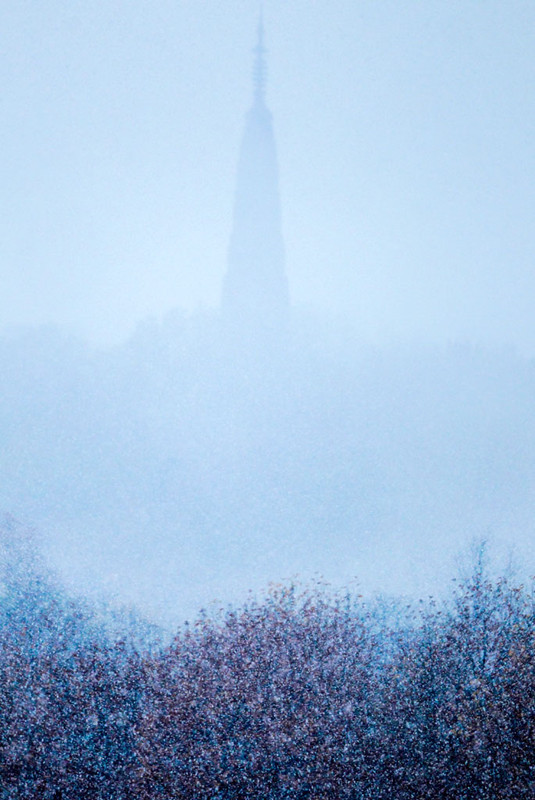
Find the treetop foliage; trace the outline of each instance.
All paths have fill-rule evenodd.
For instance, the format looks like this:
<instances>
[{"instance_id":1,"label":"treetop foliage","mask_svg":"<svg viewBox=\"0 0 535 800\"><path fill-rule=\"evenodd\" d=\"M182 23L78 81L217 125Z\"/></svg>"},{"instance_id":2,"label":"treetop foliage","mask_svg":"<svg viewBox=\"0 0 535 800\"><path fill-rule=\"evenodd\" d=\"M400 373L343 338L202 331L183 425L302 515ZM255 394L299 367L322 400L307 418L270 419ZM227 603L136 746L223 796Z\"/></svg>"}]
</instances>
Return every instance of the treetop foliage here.
<instances>
[{"instance_id":1,"label":"treetop foliage","mask_svg":"<svg viewBox=\"0 0 535 800\"><path fill-rule=\"evenodd\" d=\"M531 798L535 787L535 611L532 587L516 585L510 578L493 578L478 564L471 576L458 584L448 600L412 607L374 604L357 595L332 593L320 583L310 586L278 585L262 599L212 615L203 612L193 624L183 624L172 641L157 648L131 636L109 637L72 603L49 588L18 604L5 594L1 604L0 683L0 771L3 798L139 798L307 799L404 800Z\"/></svg>"}]
</instances>

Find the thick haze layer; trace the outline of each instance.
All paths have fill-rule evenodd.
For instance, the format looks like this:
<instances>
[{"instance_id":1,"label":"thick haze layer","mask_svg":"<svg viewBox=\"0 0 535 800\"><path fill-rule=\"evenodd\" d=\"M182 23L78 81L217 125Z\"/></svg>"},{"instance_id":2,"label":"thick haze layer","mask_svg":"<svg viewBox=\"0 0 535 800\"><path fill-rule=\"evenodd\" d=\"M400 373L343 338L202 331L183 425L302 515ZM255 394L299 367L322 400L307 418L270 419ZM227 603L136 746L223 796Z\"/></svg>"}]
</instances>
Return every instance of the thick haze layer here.
<instances>
[{"instance_id":1,"label":"thick haze layer","mask_svg":"<svg viewBox=\"0 0 535 800\"><path fill-rule=\"evenodd\" d=\"M352 322L365 339L453 340L515 344L526 356L535 354L534 101L535 8L532 2L489 0L413 2L334 0L319 2L270 0L265 9L269 63L268 102L274 114L280 165L288 273L294 302ZM4 0L0 12L3 213L0 234L1 283L0 314L3 326L54 321L101 343L123 340L141 317L160 315L177 306L188 309L218 305L231 222L233 188L242 120L251 95L251 51L258 9L256 2L207 0L200 2L106 0L35 3L24 0Z\"/></svg>"},{"instance_id":2,"label":"thick haze layer","mask_svg":"<svg viewBox=\"0 0 535 800\"><path fill-rule=\"evenodd\" d=\"M262 47L252 76L257 3L108 2L5 3L0 12L0 61L4 70L4 206L1 262L5 273L0 300L0 509L43 532L43 553L76 592L113 593L163 619L195 614L204 603L237 601L272 582L319 574L338 585L358 580L362 591L422 594L440 591L455 572L455 559L475 540L491 537L499 554L516 553L527 575L535 562L535 325L533 109L535 12L528 4L340 2L322 4L270 2L265 9L269 72L265 107ZM289 310L285 268L294 307Z\"/></svg>"}]
</instances>

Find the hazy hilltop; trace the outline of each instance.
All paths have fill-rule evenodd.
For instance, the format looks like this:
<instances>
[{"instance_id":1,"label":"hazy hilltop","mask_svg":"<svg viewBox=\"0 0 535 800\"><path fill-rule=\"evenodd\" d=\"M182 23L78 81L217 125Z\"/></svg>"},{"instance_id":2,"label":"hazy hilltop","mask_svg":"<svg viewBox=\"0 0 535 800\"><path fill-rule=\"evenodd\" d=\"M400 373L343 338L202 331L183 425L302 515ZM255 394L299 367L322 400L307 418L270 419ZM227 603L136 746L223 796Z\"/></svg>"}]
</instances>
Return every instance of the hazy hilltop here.
<instances>
[{"instance_id":1,"label":"hazy hilltop","mask_svg":"<svg viewBox=\"0 0 535 800\"><path fill-rule=\"evenodd\" d=\"M357 577L365 589L423 593L454 574L453 558L473 538L488 537L522 555L529 571L533 562L535 424L531 411L535 380L534 364L510 351L479 350L468 346L374 348L360 343L347 331L325 330L314 320L296 322L286 347L279 352L230 350L214 315L185 316L176 311L160 323L146 322L122 346L97 351L53 328L28 330L0 339L0 424L4 443L0 455L0 507L38 526L46 539L49 557L77 589L113 592L154 612L181 616L214 599L225 601L242 596L244 591L298 573L304 577L318 571L339 584Z\"/></svg>"}]
</instances>

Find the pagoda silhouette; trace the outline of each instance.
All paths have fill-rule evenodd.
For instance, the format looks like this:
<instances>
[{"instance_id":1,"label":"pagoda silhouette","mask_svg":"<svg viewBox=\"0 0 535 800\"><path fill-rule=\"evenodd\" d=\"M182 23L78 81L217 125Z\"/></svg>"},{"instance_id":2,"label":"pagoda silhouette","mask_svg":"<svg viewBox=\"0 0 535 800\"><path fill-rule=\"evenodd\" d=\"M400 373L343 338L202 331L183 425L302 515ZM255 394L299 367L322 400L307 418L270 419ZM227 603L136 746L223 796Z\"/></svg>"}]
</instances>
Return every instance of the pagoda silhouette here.
<instances>
[{"instance_id":1,"label":"pagoda silhouette","mask_svg":"<svg viewBox=\"0 0 535 800\"><path fill-rule=\"evenodd\" d=\"M235 346L254 349L278 347L286 340L289 321L289 294L285 266L285 253L282 233L277 154L271 113L265 103L266 67L263 20L260 16L257 43L254 49L253 100L246 117L238 164L231 237L228 251L227 268L223 284L221 306L223 324Z\"/></svg>"}]
</instances>

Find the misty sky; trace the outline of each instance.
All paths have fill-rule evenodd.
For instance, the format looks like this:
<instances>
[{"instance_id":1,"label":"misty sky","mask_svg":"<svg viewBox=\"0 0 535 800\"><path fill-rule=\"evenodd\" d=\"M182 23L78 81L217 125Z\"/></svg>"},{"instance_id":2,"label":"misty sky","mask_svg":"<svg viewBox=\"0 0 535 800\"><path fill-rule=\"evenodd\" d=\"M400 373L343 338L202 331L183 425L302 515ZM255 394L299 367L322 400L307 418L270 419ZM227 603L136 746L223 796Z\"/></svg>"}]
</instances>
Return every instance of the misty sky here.
<instances>
[{"instance_id":1,"label":"misty sky","mask_svg":"<svg viewBox=\"0 0 535 800\"><path fill-rule=\"evenodd\" d=\"M535 355L535 235L534 216L535 6L531 0L361 0L269 0L264 4L269 64L268 102L273 112L279 152L288 274L294 303L353 323L364 337L376 340L455 340L515 344L523 354ZM244 115L251 99L251 68L258 4L252 0L46 0L3 0L0 10L0 48L2 135L1 326L55 321L101 343L126 337L138 320L178 306L190 310L218 305L231 221L234 176Z\"/></svg>"}]
</instances>

